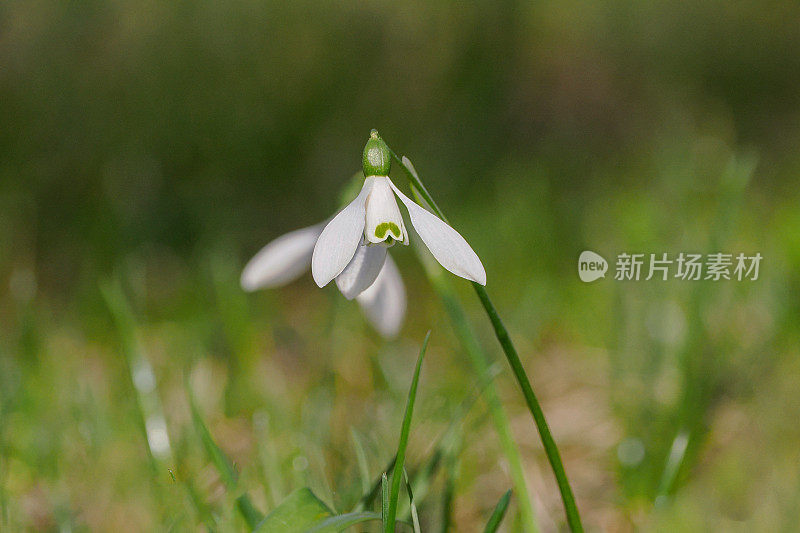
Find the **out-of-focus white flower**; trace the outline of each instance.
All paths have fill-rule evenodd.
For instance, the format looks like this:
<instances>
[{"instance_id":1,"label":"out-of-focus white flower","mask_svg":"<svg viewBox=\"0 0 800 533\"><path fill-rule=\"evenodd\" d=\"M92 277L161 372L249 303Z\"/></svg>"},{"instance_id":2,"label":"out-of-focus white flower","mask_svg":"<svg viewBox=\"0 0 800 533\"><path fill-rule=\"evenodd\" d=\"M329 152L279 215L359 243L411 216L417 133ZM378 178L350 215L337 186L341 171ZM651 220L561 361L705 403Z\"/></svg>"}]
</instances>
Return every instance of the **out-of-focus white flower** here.
<instances>
[{"instance_id":1,"label":"out-of-focus white flower","mask_svg":"<svg viewBox=\"0 0 800 533\"><path fill-rule=\"evenodd\" d=\"M385 337L394 337L399 331L404 319L406 308L406 292L399 271L391 256L387 255L386 260L374 283L355 298L364 310L365 315L374 328Z\"/></svg>"},{"instance_id":2,"label":"out-of-focus white flower","mask_svg":"<svg viewBox=\"0 0 800 533\"><path fill-rule=\"evenodd\" d=\"M359 302L368 321L384 337L395 337L402 326L406 307L406 297L404 285L396 265L383 248L383 254L378 256L367 252L370 246L360 246L353 256L349 265L336 278L337 285L345 297ZM294 281L309 269L315 244L327 222L296 230L279 237L262 248L247 264L242 273L240 282L243 289L249 292L260 289L278 287ZM371 282L365 285L367 279Z\"/></svg>"},{"instance_id":3,"label":"out-of-focus white flower","mask_svg":"<svg viewBox=\"0 0 800 533\"><path fill-rule=\"evenodd\" d=\"M386 249L396 242L408 243L408 234L395 197L400 199L408 211L411 224L436 260L447 270L463 278L486 285L486 274L481 261L463 237L446 223L404 195L391 181L388 176L391 164L391 152L374 129L364 149L363 164L365 179L361 192L325 226L315 244L311 260L312 276L320 288L335 279L345 295L361 292L375 280L386 254ZM345 274L346 289L341 286L340 279Z\"/></svg>"},{"instance_id":4,"label":"out-of-focus white flower","mask_svg":"<svg viewBox=\"0 0 800 533\"><path fill-rule=\"evenodd\" d=\"M314 246L325 224L323 223L293 231L279 237L265 246L248 262L243 271L240 280L242 288L248 292L260 289L278 287L287 284L301 276L309 268Z\"/></svg>"}]
</instances>

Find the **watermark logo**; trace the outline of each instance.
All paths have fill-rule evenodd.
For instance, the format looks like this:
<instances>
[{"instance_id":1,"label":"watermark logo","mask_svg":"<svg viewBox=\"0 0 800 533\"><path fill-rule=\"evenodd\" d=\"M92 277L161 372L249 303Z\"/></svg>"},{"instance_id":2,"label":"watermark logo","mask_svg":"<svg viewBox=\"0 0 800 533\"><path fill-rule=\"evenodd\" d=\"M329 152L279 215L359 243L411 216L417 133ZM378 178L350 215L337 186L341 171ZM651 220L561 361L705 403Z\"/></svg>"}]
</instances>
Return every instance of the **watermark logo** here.
<instances>
[{"instance_id":1,"label":"watermark logo","mask_svg":"<svg viewBox=\"0 0 800 533\"><path fill-rule=\"evenodd\" d=\"M718 281L722 280L747 281L758 281L762 256L759 252L751 255L740 253L736 254L719 252L706 254L682 253L670 254L621 253L617 255L613 279L617 281L640 281L676 279L687 281ZM579 278L584 282L591 282L604 277L609 265L604 258L596 253L588 250L581 252L578 263Z\"/></svg>"},{"instance_id":2,"label":"watermark logo","mask_svg":"<svg viewBox=\"0 0 800 533\"><path fill-rule=\"evenodd\" d=\"M587 250L582 252L579 257L578 264L578 273L581 280L588 283L604 277L608 269L608 263L602 256L592 251Z\"/></svg>"}]
</instances>

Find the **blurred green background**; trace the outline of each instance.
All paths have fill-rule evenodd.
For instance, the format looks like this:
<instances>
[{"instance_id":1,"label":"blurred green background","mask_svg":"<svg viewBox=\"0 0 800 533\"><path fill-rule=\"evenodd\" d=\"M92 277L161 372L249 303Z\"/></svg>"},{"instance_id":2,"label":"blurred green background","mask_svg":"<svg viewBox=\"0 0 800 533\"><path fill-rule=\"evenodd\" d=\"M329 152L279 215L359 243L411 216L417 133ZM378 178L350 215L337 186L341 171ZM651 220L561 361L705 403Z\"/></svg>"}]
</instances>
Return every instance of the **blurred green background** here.
<instances>
[{"instance_id":1,"label":"blurred green background","mask_svg":"<svg viewBox=\"0 0 800 533\"><path fill-rule=\"evenodd\" d=\"M0 9L0 530L194 530L213 521L222 532L243 528L232 501L244 489L265 512L291 490L308 484L330 505L345 510L361 492L352 432L363 441L369 470L377 476L393 454L416 352L427 328L433 330L411 436L409 465L416 467L476 383L437 299L410 249L395 252L409 293L409 317L399 340L386 344L366 326L356 306L330 287L318 291L309 276L285 288L246 296L237 286L240 268L263 244L290 230L319 222L336 210L341 187L357 169L370 128L378 128L393 150L410 156L437 201L485 262L490 291L516 342L550 421L588 529L614 531L795 531L800 517L800 189L800 6L792 2L419 2L81 1L9 1ZM579 282L576 257L587 248L612 259L620 252L760 252L764 258L757 282ZM463 422L466 438L457 466L454 507L456 531L478 530L511 482L483 405L477 404ZM513 423L543 531L563 529L563 511L535 429L474 296L462 281L455 282L488 350L503 363L497 382ZM216 441L241 472L239 492L225 488L204 452L189 413L187 382ZM140 426L149 413L162 413L170 446L154 456ZM420 510L424 525L436 531L444 480L439 476ZM134 386L138 363L152 369L151 382ZM518 530L515 504L504 527Z\"/></svg>"}]
</instances>

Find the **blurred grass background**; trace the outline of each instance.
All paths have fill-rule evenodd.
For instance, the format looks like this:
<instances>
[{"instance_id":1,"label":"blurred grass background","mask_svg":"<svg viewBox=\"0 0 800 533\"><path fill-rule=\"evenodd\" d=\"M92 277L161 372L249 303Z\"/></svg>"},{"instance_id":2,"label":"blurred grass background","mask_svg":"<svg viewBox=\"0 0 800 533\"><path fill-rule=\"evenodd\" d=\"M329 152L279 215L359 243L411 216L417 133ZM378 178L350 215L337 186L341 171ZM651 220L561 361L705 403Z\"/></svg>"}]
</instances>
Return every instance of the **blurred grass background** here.
<instances>
[{"instance_id":1,"label":"blurred grass background","mask_svg":"<svg viewBox=\"0 0 800 533\"><path fill-rule=\"evenodd\" d=\"M185 386L188 381L213 436L242 473L239 482L263 512L304 484L339 510L353 505L361 489L351 431L361 436L371 472L377 476L394 453L407 386L424 331L433 330L411 435L408 464L420 465L459 404L477 385L446 319L411 252L395 253L409 291L410 313L400 339L385 344L365 325L355 305L305 279L283 289L247 296L237 287L241 266L261 245L290 230L318 222L335 211L341 185L357 170L368 131L375 126L395 151L410 156L437 200L484 260L491 292L519 347L565 460L585 522L591 530L686 530L793 531L800 517L800 208L800 24L800 7L791 2L476 2L354 2L64 1L8 1L0 9L0 530L133 530L198 529L211 516L223 531L241 528L228 489L210 464L193 427ZM584 248L613 259L618 252L761 252L764 258L758 282L579 282L575 262ZM485 408L478 404L464 421L466 436L455 479L455 530L475 531L510 484ZM523 453L543 530L563 528L562 508L535 431L511 377L504 371L497 379ZM140 425L149 408L162 414L169 443L154 457ZM457 284L491 354L501 355L466 283ZM424 524L437 526L442 477L420 510ZM668 459L685 434L692 435L680 465ZM101 286L124 306L116 318L108 310ZM516 529L514 501L505 527ZM136 374L140 355L151 374Z\"/></svg>"}]
</instances>

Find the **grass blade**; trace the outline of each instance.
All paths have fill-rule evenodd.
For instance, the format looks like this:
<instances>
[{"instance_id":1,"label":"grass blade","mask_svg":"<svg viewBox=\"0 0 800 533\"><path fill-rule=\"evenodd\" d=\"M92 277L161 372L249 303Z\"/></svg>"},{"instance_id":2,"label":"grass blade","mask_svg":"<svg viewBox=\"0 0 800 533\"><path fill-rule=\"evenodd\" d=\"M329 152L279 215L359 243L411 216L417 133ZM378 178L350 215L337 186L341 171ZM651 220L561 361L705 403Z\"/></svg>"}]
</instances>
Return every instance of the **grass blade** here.
<instances>
[{"instance_id":1,"label":"grass blade","mask_svg":"<svg viewBox=\"0 0 800 533\"><path fill-rule=\"evenodd\" d=\"M384 522L384 531L387 533L393 533L395 529L395 521L401 481L402 472L408 440L421 367L430 337L430 330L426 335L422 345L416 366L409 393L398 446L397 457L393 471L391 485L391 492L389 497L388 508Z\"/></svg>"},{"instance_id":2,"label":"grass blade","mask_svg":"<svg viewBox=\"0 0 800 533\"><path fill-rule=\"evenodd\" d=\"M423 502L432 482L433 478L441 466L444 459L456 455L462 437L460 426L466 416L499 372L497 364L488 370L486 378L476 386L476 390L460 404L452 416L446 429L436 440L431 454L421 469L411 476L411 484L417 502ZM379 475L359 501L351 512L357 512L369 508L381 490L381 479ZM394 456L383 471L387 472L392 470L397 456ZM405 516L403 512L398 514Z\"/></svg>"},{"instance_id":3,"label":"grass blade","mask_svg":"<svg viewBox=\"0 0 800 533\"><path fill-rule=\"evenodd\" d=\"M389 462L381 475L375 481L369 491L365 493L353 509L352 512L358 512L371 507L376 497L381 493L383 477L385 473L393 469L396 459L396 455Z\"/></svg>"},{"instance_id":4,"label":"grass blade","mask_svg":"<svg viewBox=\"0 0 800 533\"><path fill-rule=\"evenodd\" d=\"M377 521L381 520L381 515L374 512L355 512L330 517L325 519L309 529L304 533L337 533L358 524L370 521Z\"/></svg>"},{"instance_id":5,"label":"grass blade","mask_svg":"<svg viewBox=\"0 0 800 533\"><path fill-rule=\"evenodd\" d=\"M508 490L500 499L497 504L484 530L484 533L495 533L499 527L505 515L511 498L512 491Z\"/></svg>"},{"instance_id":6,"label":"grass blade","mask_svg":"<svg viewBox=\"0 0 800 533\"><path fill-rule=\"evenodd\" d=\"M228 490L233 490L236 486L238 476L234 468L232 463L215 442L203 420L195 401L194 397L187 382L187 391L193 424L196 432L200 439L208 457L215 466Z\"/></svg>"},{"instance_id":7,"label":"grass blade","mask_svg":"<svg viewBox=\"0 0 800 533\"><path fill-rule=\"evenodd\" d=\"M386 530L387 526L388 511L389 505L389 485L387 476L385 472L381 475L381 484L382 506L381 513L384 530Z\"/></svg>"},{"instance_id":8,"label":"grass blade","mask_svg":"<svg viewBox=\"0 0 800 533\"><path fill-rule=\"evenodd\" d=\"M368 463L362 441L353 427L350 427L350 433L351 439L356 455L362 488L362 493L368 493L371 487Z\"/></svg>"},{"instance_id":9,"label":"grass blade","mask_svg":"<svg viewBox=\"0 0 800 533\"><path fill-rule=\"evenodd\" d=\"M445 485L443 492L442 515L442 520L441 529L442 533L447 533L451 528L453 513L453 503L455 491L456 463L456 458L453 454L449 454L446 459L445 472L446 472Z\"/></svg>"},{"instance_id":10,"label":"grass blade","mask_svg":"<svg viewBox=\"0 0 800 533\"><path fill-rule=\"evenodd\" d=\"M491 383L498 372L497 365L494 365L482 381L478 383L474 392L462 401L451 417L447 427L437 439L432 447L432 452L421 468L411 476L410 485L413 491L415 503L420 506L425 500L432 485L434 477L441 468L447 469L449 463L455 464L456 458L460 452L463 432L462 425L466 416ZM398 511L398 515L404 518L410 517L411 508Z\"/></svg>"},{"instance_id":11,"label":"grass blade","mask_svg":"<svg viewBox=\"0 0 800 533\"><path fill-rule=\"evenodd\" d=\"M409 481L408 475L406 470L404 467L403 472L405 484L409 500L410 511L414 533L421 533L420 530L419 519L416 506L414 501L414 497L411 485Z\"/></svg>"},{"instance_id":12,"label":"grass blade","mask_svg":"<svg viewBox=\"0 0 800 533\"><path fill-rule=\"evenodd\" d=\"M100 290L111 315L120 340L121 349L129 368L129 373L136 398L147 448L154 470L160 473L172 460L172 451L163 410L156 386L157 382L153 368L146 356L136 332L136 321L131 307L119 281L109 280L100 284Z\"/></svg>"},{"instance_id":13,"label":"grass blade","mask_svg":"<svg viewBox=\"0 0 800 533\"><path fill-rule=\"evenodd\" d=\"M206 452L210 461L214 464L228 491L232 492L237 488L238 475L231 461L216 443L204 422L196 403L190 387L187 380L186 387L193 424ZM264 516L252 503L247 493L239 496L236 500L236 506L249 528L253 529L263 520Z\"/></svg>"},{"instance_id":14,"label":"grass blade","mask_svg":"<svg viewBox=\"0 0 800 533\"><path fill-rule=\"evenodd\" d=\"M274 509L255 527L255 532L264 533L305 532L319 524L323 521L334 516L330 508L311 491L307 486L293 492L283 500L279 506Z\"/></svg>"},{"instance_id":15,"label":"grass blade","mask_svg":"<svg viewBox=\"0 0 800 533\"><path fill-rule=\"evenodd\" d=\"M255 529L260 522L264 519L264 515L255 507L247 494L243 494L236 499L236 507L250 529Z\"/></svg>"}]
</instances>

